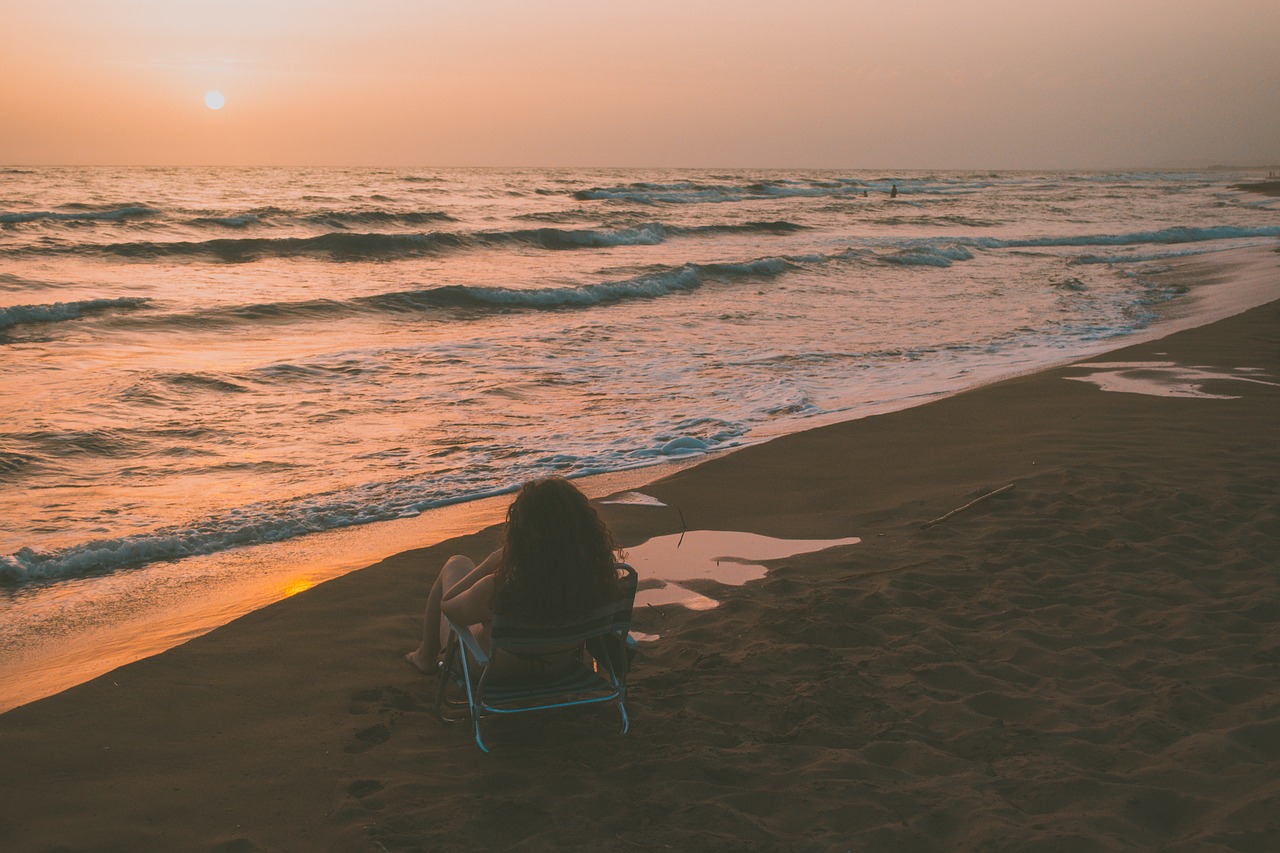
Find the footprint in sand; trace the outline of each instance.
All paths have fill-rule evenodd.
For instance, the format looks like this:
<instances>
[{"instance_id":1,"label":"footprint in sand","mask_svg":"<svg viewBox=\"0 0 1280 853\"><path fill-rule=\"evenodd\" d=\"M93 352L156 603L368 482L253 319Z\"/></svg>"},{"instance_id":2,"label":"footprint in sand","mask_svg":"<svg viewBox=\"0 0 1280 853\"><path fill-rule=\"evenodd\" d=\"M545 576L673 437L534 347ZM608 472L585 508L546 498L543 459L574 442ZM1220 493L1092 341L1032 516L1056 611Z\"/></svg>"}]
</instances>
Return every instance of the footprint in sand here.
<instances>
[{"instance_id":1,"label":"footprint in sand","mask_svg":"<svg viewBox=\"0 0 1280 853\"><path fill-rule=\"evenodd\" d=\"M355 733L355 742L347 745L343 750L348 753L359 753L386 742L391 736L391 725L384 723L379 723Z\"/></svg>"},{"instance_id":2,"label":"footprint in sand","mask_svg":"<svg viewBox=\"0 0 1280 853\"><path fill-rule=\"evenodd\" d=\"M347 794L357 802L359 807L365 811L375 813L381 811L386 805L385 798L379 795L385 789L385 784L381 781L374 779L357 779L347 786Z\"/></svg>"},{"instance_id":3,"label":"footprint in sand","mask_svg":"<svg viewBox=\"0 0 1280 853\"><path fill-rule=\"evenodd\" d=\"M406 713L422 712L426 709L416 696L392 685L380 688L372 688L352 694L348 712L355 717L373 715L383 717L385 721L368 726L355 733L354 740L344 748L347 753L360 753L379 745L390 739L394 725L400 716Z\"/></svg>"},{"instance_id":4,"label":"footprint in sand","mask_svg":"<svg viewBox=\"0 0 1280 853\"><path fill-rule=\"evenodd\" d=\"M381 791L385 786L383 782L371 779L359 779L351 783L347 788L347 793L351 796L357 799L362 799L371 794Z\"/></svg>"},{"instance_id":5,"label":"footprint in sand","mask_svg":"<svg viewBox=\"0 0 1280 853\"><path fill-rule=\"evenodd\" d=\"M381 689L372 689L359 692L352 696L348 712L352 715L363 715L376 711L384 694Z\"/></svg>"},{"instance_id":6,"label":"footprint in sand","mask_svg":"<svg viewBox=\"0 0 1280 853\"><path fill-rule=\"evenodd\" d=\"M365 690L352 695L348 713L354 716L395 711L408 712L423 710L423 706L413 695L399 688L389 686Z\"/></svg>"}]
</instances>

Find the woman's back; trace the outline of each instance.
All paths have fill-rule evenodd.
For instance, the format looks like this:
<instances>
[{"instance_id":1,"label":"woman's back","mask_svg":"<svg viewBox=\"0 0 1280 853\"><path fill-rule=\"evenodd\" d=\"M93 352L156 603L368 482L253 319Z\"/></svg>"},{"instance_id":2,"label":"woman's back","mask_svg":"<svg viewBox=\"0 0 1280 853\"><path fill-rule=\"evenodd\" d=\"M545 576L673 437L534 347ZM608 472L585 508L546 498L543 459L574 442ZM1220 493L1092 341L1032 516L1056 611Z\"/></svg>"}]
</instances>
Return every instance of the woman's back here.
<instances>
[{"instance_id":1,"label":"woman's back","mask_svg":"<svg viewBox=\"0 0 1280 853\"><path fill-rule=\"evenodd\" d=\"M617 594L616 548L605 525L582 493L563 478L551 478L527 483L509 507L501 559L494 580L493 612L528 622L550 624L566 621L612 599Z\"/></svg>"},{"instance_id":2,"label":"woman's back","mask_svg":"<svg viewBox=\"0 0 1280 853\"><path fill-rule=\"evenodd\" d=\"M566 623L617 597L619 586L616 565L617 552L610 533L580 490L560 477L526 483L508 509L503 547L477 565L464 555L453 555L440 570L428 598L421 644L405 658L422 671L434 671L447 630L442 617L476 629L476 637L487 646L490 625L496 617L542 626ZM526 649L533 654L511 656L513 673L540 676L572 660L573 650L554 645L539 649Z\"/></svg>"}]
</instances>

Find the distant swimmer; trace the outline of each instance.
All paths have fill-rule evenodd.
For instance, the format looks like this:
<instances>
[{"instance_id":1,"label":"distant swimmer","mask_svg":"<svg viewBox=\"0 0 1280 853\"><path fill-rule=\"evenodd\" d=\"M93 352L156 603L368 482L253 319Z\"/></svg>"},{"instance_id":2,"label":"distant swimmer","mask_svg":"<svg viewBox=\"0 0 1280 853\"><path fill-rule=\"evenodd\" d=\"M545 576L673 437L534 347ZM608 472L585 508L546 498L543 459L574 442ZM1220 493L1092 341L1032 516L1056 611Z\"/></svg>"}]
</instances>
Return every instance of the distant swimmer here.
<instances>
[{"instance_id":1,"label":"distant swimmer","mask_svg":"<svg viewBox=\"0 0 1280 853\"><path fill-rule=\"evenodd\" d=\"M891 198L896 198L898 194L896 183L892 185L890 195Z\"/></svg>"}]
</instances>

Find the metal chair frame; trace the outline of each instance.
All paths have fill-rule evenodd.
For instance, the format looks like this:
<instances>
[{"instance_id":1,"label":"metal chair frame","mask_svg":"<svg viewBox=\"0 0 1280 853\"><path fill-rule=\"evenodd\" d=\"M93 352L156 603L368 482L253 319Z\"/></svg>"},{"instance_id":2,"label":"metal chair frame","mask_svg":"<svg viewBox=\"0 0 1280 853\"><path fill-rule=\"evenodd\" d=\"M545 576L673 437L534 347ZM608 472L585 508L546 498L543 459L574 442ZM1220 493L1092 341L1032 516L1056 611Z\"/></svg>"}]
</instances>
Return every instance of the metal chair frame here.
<instances>
[{"instance_id":1,"label":"metal chair frame","mask_svg":"<svg viewBox=\"0 0 1280 853\"><path fill-rule=\"evenodd\" d=\"M469 627L447 620L449 632L436 698L437 714L446 722L461 721L463 709L472 721L475 740L483 752L489 751L482 737L480 722L486 716L545 711L613 701L621 714L623 734L629 730L629 717L626 706L628 668L632 652L629 632L638 578L635 569L620 562L619 595L614 601L594 609L572 623L541 625L520 622L494 615L487 653ZM578 653L567 673L544 682L503 684L499 677L491 677L493 660L505 653L524 657L542 650ZM448 698L449 688L460 683L465 690L465 700Z\"/></svg>"}]
</instances>

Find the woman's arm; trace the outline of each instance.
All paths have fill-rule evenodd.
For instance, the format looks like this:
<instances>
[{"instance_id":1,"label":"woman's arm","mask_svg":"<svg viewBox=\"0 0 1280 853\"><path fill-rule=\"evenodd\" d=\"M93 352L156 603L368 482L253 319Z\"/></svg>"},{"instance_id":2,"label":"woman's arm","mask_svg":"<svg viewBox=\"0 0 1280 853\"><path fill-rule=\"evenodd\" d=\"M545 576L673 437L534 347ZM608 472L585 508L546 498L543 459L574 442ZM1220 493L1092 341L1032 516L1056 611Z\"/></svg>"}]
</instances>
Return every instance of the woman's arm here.
<instances>
[{"instance_id":1,"label":"woman's arm","mask_svg":"<svg viewBox=\"0 0 1280 853\"><path fill-rule=\"evenodd\" d=\"M469 589L485 576L491 575L497 570L502 553L500 549L491 553L476 567L456 583L444 591L441 601L447 601Z\"/></svg>"},{"instance_id":2,"label":"woman's arm","mask_svg":"<svg viewBox=\"0 0 1280 853\"><path fill-rule=\"evenodd\" d=\"M464 625L487 624L492 621L491 603L493 592L493 574L497 569L501 556L501 551L495 551L470 573L446 591L441 602L441 612L454 623Z\"/></svg>"}]
</instances>

